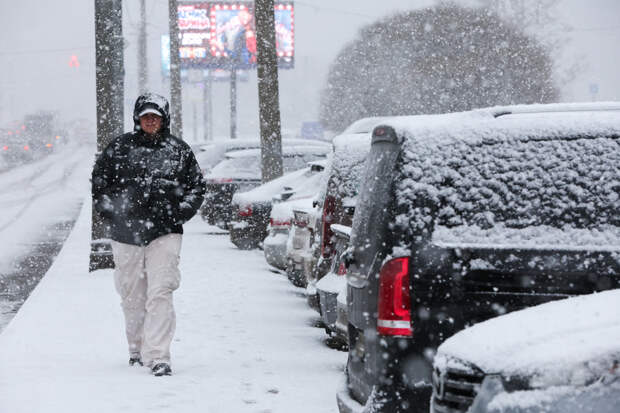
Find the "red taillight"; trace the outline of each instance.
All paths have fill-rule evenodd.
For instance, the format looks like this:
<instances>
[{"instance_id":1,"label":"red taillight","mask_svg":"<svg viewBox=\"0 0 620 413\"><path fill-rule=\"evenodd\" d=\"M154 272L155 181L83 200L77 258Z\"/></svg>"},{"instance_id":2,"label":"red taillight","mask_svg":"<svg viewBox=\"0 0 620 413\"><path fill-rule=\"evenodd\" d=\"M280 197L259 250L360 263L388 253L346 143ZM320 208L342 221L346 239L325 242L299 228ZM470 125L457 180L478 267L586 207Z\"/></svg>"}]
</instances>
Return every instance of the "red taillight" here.
<instances>
[{"instance_id":1,"label":"red taillight","mask_svg":"<svg viewBox=\"0 0 620 413\"><path fill-rule=\"evenodd\" d=\"M26 151L28 151L30 149L28 145L26 145L22 148Z\"/></svg>"},{"instance_id":2,"label":"red taillight","mask_svg":"<svg viewBox=\"0 0 620 413\"><path fill-rule=\"evenodd\" d=\"M284 221L274 220L272 217L270 220L270 225L272 228L283 227L289 227L290 225L290 221Z\"/></svg>"},{"instance_id":3,"label":"red taillight","mask_svg":"<svg viewBox=\"0 0 620 413\"><path fill-rule=\"evenodd\" d=\"M347 271L347 270L346 266L344 262L341 262L338 268L337 275L340 276L346 275Z\"/></svg>"},{"instance_id":4,"label":"red taillight","mask_svg":"<svg viewBox=\"0 0 620 413\"><path fill-rule=\"evenodd\" d=\"M411 306L409 276L409 257L402 257L391 260L384 265L380 270L377 331L380 335L389 336L412 336L411 317Z\"/></svg>"},{"instance_id":5,"label":"red taillight","mask_svg":"<svg viewBox=\"0 0 620 413\"><path fill-rule=\"evenodd\" d=\"M321 251L322 257L328 258L331 254L333 247L333 233L330 226L333 222L335 209L335 198L331 196L326 196L323 206L322 221Z\"/></svg>"},{"instance_id":6,"label":"red taillight","mask_svg":"<svg viewBox=\"0 0 620 413\"><path fill-rule=\"evenodd\" d=\"M9 149L7 145L5 145L4 147L3 145L3 150L5 150L5 151Z\"/></svg>"},{"instance_id":7,"label":"red taillight","mask_svg":"<svg viewBox=\"0 0 620 413\"><path fill-rule=\"evenodd\" d=\"M234 180L231 178L214 178L210 179L207 179L208 183L218 184L225 183L230 183Z\"/></svg>"},{"instance_id":8,"label":"red taillight","mask_svg":"<svg viewBox=\"0 0 620 413\"><path fill-rule=\"evenodd\" d=\"M251 205L249 205L239 209L238 215L240 216L249 217L247 216L252 216L252 209Z\"/></svg>"}]
</instances>

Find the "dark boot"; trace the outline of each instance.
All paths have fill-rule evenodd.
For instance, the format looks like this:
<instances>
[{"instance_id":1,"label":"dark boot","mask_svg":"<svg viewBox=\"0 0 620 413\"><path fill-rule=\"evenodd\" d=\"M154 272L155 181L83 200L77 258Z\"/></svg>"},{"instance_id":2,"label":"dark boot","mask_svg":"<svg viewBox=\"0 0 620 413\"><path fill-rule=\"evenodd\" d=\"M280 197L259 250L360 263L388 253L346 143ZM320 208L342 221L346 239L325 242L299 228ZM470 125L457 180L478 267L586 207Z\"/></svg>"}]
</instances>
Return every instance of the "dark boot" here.
<instances>
[{"instance_id":1,"label":"dark boot","mask_svg":"<svg viewBox=\"0 0 620 413\"><path fill-rule=\"evenodd\" d=\"M137 364L140 366L143 366L143 361L142 363L141 358L138 354L137 356L133 355L134 356L130 356L129 362L129 366L133 366Z\"/></svg>"},{"instance_id":2,"label":"dark boot","mask_svg":"<svg viewBox=\"0 0 620 413\"><path fill-rule=\"evenodd\" d=\"M170 366L166 363L158 363L152 367L152 374L155 376L162 376L167 375L167 376L171 375L171 370Z\"/></svg>"}]
</instances>

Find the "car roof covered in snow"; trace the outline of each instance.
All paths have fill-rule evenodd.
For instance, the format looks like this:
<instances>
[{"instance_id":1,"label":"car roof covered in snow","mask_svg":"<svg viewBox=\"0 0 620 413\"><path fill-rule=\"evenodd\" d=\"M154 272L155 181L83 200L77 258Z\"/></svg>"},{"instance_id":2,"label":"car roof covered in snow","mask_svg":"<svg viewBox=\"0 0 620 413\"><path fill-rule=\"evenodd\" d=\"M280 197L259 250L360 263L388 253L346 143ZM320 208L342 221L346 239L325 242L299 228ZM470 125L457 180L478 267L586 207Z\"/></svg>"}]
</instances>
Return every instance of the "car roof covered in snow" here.
<instances>
[{"instance_id":1,"label":"car roof covered in snow","mask_svg":"<svg viewBox=\"0 0 620 413\"><path fill-rule=\"evenodd\" d=\"M282 151L283 156L294 156L308 154L328 154L332 149L327 145L296 145L294 146L283 146ZM252 149L248 149L231 151L226 153L226 158L259 157L261 154L261 148L254 148Z\"/></svg>"},{"instance_id":2,"label":"car roof covered in snow","mask_svg":"<svg viewBox=\"0 0 620 413\"><path fill-rule=\"evenodd\" d=\"M312 176L307 179L301 186L296 188L296 192L286 201L275 203L272 207L271 214L271 218L280 221L285 221L293 218L295 210L302 210L306 212L311 211L313 207L313 203L319 190L327 160L313 161L308 163L312 170L312 166L319 166L324 169L320 171L315 169Z\"/></svg>"},{"instance_id":3,"label":"car roof covered in snow","mask_svg":"<svg viewBox=\"0 0 620 413\"><path fill-rule=\"evenodd\" d=\"M224 159L227 152L249 149L259 149L261 145L260 139L256 138L242 138L238 139L226 139L204 143L194 145L193 149L197 160L202 169L209 171L219 162ZM315 146L330 147L329 142L313 140L290 138L282 138L282 144L284 147L293 146Z\"/></svg>"},{"instance_id":4,"label":"car roof covered in snow","mask_svg":"<svg viewBox=\"0 0 620 413\"><path fill-rule=\"evenodd\" d=\"M581 296L548 303L514 312L488 320L461 331L448 339L439 347L434 363L439 368L451 367L459 369L477 367L487 374L502 374L509 377L529 378L531 387L542 387L562 385L583 385L598 379L612 367L620 358L620 289Z\"/></svg>"},{"instance_id":5,"label":"car roof covered in snow","mask_svg":"<svg viewBox=\"0 0 620 413\"><path fill-rule=\"evenodd\" d=\"M233 151L226 154L226 158L215 166L205 178L209 180L227 179L256 180L261 180L261 156L260 149L245 149L247 150ZM284 173L286 173L303 168L310 162L325 159L331 148L325 145L319 146L301 146L283 147L283 167Z\"/></svg>"},{"instance_id":6,"label":"car roof covered in snow","mask_svg":"<svg viewBox=\"0 0 620 413\"><path fill-rule=\"evenodd\" d=\"M340 136L343 135L347 135L365 133L371 133L375 126L385 121L389 117L365 117L367 118L362 118L354 122L345 129Z\"/></svg>"},{"instance_id":7,"label":"car roof covered in snow","mask_svg":"<svg viewBox=\"0 0 620 413\"><path fill-rule=\"evenodd\" d=\"M620 120L620 102L604 102L602 103L555 104L500 106L463 112L432 115L402 116L387 118L379 124L390 126L396 131L397 135L413 145L418 144L435 147L451 143L455 140L462 140L472 144L519 140L544 139L553 137L607 135L617 133Z\"/></svg>"},{"instance_id":8,"label":"car roof covered in snow","mask_svg":"<svg viewBox=\"0 0 620 413\"><path fill-rule=\"evenodd\" d=\"M501 107L450 114L394 118L383 123L392 128L402 149L394 189L399 211L393 224L419 238L433 234L433 242L455 246L460 243L505 245L531 247L544 245L583 246L620 248L620 104L544 105Z\"/></svg>"}]
</instances>

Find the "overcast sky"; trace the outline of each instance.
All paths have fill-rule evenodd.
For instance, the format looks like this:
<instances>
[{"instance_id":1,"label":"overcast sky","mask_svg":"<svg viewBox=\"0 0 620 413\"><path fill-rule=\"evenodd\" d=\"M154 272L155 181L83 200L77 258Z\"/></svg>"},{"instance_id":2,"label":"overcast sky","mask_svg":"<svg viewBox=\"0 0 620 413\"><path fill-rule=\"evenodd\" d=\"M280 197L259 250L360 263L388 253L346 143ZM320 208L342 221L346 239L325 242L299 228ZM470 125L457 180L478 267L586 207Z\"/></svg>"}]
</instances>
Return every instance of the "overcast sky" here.
<instances>
[{"instance_id":1,"label":"overcast sky","mask_svg":"<svg viewBox=\"0 0 620 413\"><path fill-rule=\"evenodd\" d=\"M95 118L94 55L94 0L19 0L0 0L0 125L18 119L26 113L37 109L58 110L64 118ZM324 84L329 64L341 48L354 38L359 28L387 14L432 4L432 0L295 0L296 36L296 69L280 71L282 117L284 129L297 132L302 121L317 119L319 93ZM562 101L620 100L620 22L620 2L616 0L563 0L558 14L559 19L573 27L566 45L565 61L580 61L582 71L574 80L562 86ZM147 0L148 24L149 88L169 96L167 83L162 80L160 66L160 36L167 32L167 0ZM123 0L126 76L126 127L130 127L131 120L129 114L137 93L136 77L137 65L136 49L139 8L139 0ZM239 85L239 129L241 134L252 135L258 132L257 96L255 73L250 73L248 81ZM185 86L184 91L184 135L189 141L202 137L202 90L195 86ZM229 129L228 100L228 84L220 83L215 85L213 93L215 131L218 136L226 136ZM76 68L68 66L72 55L77 56L80 66ZM192 125L194 117L198 120L196 129ZM591 93L595 84L596 94Z\"/></svg>"}]
</instances>

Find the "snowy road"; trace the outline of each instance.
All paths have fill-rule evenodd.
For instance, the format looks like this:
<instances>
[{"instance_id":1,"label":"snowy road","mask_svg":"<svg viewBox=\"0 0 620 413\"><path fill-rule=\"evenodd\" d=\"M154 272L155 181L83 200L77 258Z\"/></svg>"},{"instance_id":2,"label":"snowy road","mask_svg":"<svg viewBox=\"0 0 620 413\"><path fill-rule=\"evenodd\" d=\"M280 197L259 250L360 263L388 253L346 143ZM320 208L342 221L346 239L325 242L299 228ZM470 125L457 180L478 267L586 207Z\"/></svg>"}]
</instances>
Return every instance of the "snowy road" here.
<instances>
[{"instance_id":1,"label":"snowy road","mask_svg":"<svg viewBox=\"0 0 620 413\"><path fill-rule=\"evenodd\" d=\"M69 145L42 159L0 173L0 331L10 319L50 264L50 258L57 253L79 212L86 191L94 154L94 147Z\"/></svg>"},{"instance_id":2,"label":"snowy road","mask_svg":"<svg viewBox=\"0 0 620 413\"><path fill-rule=\"evenodd\" d=\"M75 196L75 190L84 189L75 187L78 182L83 183L82 175L88 172L93 160L93 151L87 147L72 147L64 147L63 150L32 163L20 166L0 174L0 207L2 211L0 218L0 235L3 239L24 232L24 228L28 222L59 217L56 211L61 211L67 207L68 201L67 197L73 194L73 200L82 200L82 191L77 192L78 196Z\"/></svg>"},{"instance_id":3,"label":"snowy road","mask_svg":"<svg viewBox=\"0 0 620 413\"><path fill-rule=\"evenodd\" d=\"M336 412L335 392L342 387L346 353L327 348L323 330L312 326L317 318L295 287L282 275L271 272L260 251L240 251L233 247L226 235L214 235L211 228L197 218L186 225L181 261L183 280L175 296L177 315L177 332L172 350L173 377L152 377L146 368L128 367L121 311L118 298L114 290L111 270L87 273L90 229L90 207L87 202L73 231L55 263L14 319L0 336L0 412L122 412Z\"/></svg>"}]
</instances>

